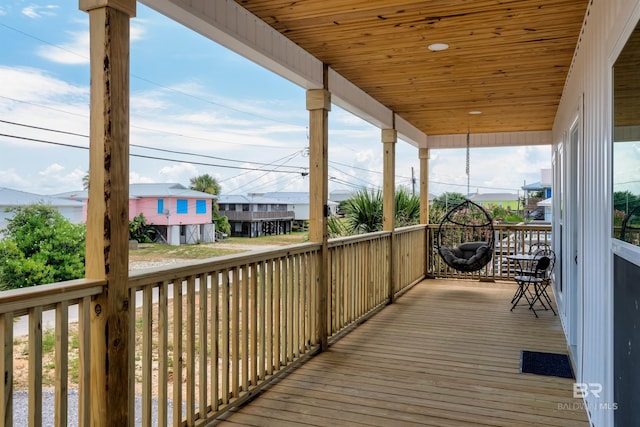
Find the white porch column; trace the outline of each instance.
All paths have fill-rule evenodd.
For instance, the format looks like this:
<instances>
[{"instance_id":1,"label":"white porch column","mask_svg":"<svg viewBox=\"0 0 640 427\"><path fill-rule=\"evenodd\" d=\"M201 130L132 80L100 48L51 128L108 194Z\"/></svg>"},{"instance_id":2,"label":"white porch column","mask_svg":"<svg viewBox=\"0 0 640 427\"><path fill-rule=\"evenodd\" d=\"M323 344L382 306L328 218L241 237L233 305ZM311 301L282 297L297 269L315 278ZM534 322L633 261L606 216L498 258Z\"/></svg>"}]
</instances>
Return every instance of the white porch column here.
<instances>
[{"instance_id":1,"label":"white porch column","mask_svg":"<svg viewBox=\"0 0 640 427\"><path fill-rule=\"evenodd\" d=\"M322 352L328 348L327 339L328 284L328 247L327 214L328 208L327 204L328 198L328 113L331 107L331 93L324 89L307 90L306 106L309 111L309 133L310 153L309 160L310 200L309 241L322 244L319 266L317 276L318 302L317 313L317 330Z\"/></svg>"},{"instance_id":2,"label":"white porch column","mask_svg":"<svg viewBox=\"0 0 640 427\"><path fill-rule=\"evenodd\" d=\"M129 310L136 304L128 302L128 262L129 146L129 19L135 15L136 4L135 0L80 0L79 8L89 13L90 29L90 59L91 85L90 108L90 181L87 221L86 252L86 278L106 279L106 291L91 303L90 390L81 390L80 396L86 397L90 393L90 414L80 413L80 425L105 426L128 426L133 415L130 404L128 364L130 359L129 332Z\"/></svg>"},{"instance_id":3,"label":"white porch column","mask_svg":"<svg viewBox=\"0 0 640 427\"><path fill-rule=\"evenodd\" d=\"M395 154L397 139L397 131L394 129L382 129L382 140L384 152L383 157L383 230L391 232L388 282L388 303L394 303L395 285L395 238L394 234L395 222Z\"/></svg>"}]
</instances>

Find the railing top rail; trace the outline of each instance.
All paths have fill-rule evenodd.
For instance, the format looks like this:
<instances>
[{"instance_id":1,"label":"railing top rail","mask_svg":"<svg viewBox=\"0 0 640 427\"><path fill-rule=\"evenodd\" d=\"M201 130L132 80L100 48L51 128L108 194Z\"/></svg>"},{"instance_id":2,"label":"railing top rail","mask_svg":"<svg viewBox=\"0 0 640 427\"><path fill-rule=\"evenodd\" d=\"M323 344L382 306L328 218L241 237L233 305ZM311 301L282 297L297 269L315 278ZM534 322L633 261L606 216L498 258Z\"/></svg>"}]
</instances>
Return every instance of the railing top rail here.
<instances>
[{"instance_id":1,"label":"railing top rail","mask_svg":"<svg viewBox=\"0 0 640 427\"><path fill-rule=\"evenodd\" d=\"M499 224L494 224L494 230L530 230L551 231L553 227L549 224L532 224L528 223L508 224L503 223ZM430 229L438 229L440 224L438 223L431 223L426 226Z\"/></svg>"},{"instance_id":2,"label":"railing top rail","mask_svg":"<svg viewBox=\"0 0 640 427\"><path fill-rule=\"evenodd\" d=\"M394 232L396 234L408 233L414 231L427 228L427 224L415 224L417 225L412 225L401 227L395 229Z\"/></svg>"},{"instance_id":3,"label":"railing top rail","mask_svg":"<svg viewBox=\"0 0 640 427\"><path fill-rule=\"evenodd\" d=\"M129 276L128 288L135 288L152 283L157 283L167 281L179 280L187 277L206 273L264 261L279 258L320 250L322 244L318 243L304 243L294 245L284 246L280 249L272 249L258 250L240 254L235 254L212 258L194 261L187 261L181 264L168 266L158 267L131 272Z\"/></svg>"},{"instance_id":4,"label":"railing top rail","mask_svg":"<svg viewBox=\"0 0 640 427\"><path fill-rule=\"evenodd\" d=\"M367 233L344 237L329 239L328 244L329 247L335 247L347 244L351 244L371 240L378 239L390 236L392 232L384 231L379 232Z\"/></svg>"},{"instance_id":5,"label":"railing top rail","mask_svg":"<svg viewBox=\"0 0 640 427\"><path fill-rule=\"evenodd\" d=\"M0 292L0 314L12 312L16 315L20 315L30 308L41 306L50 306L59 302L76 300L84 297L97 295L102 293L103 289L106 284L106 280L88 279L84 278L56 283L35 286L27 288L15 289Z\"/></svg>"}]
</instances>

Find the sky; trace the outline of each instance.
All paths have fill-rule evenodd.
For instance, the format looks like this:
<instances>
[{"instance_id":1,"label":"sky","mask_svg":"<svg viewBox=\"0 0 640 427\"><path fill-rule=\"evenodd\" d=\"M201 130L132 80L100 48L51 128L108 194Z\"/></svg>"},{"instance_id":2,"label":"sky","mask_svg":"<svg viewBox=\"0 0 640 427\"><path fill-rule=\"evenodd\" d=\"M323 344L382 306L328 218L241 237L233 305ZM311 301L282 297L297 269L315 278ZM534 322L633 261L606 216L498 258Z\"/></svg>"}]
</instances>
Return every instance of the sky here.
<instances>
[{"instance_id":1,"label":"sky","mask_svg":"<svg viewBox=\"0 0 640 427\"><path fill-rule=\"evenodd\" d=\"M216 177L224 195L280 191L308 191L308 113L305 108L305 90L138 3L136 17L131 20L131 134L130 183L180 183L188 187L190 178L204 174ZM82 178L88 172L89 92L89 34L88 15L78 9L78 1L60 0L38 1L4 0L0 4L0 187L47 195L82 189ZM329 190L381 189L383 148L380 129L333 105L329 117ZM547 146L504 148L474 148L470 154L470 192L516 192L523 184L540 181L540 169L551 167L551 148ZM465 150L432 150L429 175L431 193L455 192L466 193ZM419 174L418 149L400 139L396 148L396 184L411 190L412 168L418 192Z\"/></svg>"}]
</instances>

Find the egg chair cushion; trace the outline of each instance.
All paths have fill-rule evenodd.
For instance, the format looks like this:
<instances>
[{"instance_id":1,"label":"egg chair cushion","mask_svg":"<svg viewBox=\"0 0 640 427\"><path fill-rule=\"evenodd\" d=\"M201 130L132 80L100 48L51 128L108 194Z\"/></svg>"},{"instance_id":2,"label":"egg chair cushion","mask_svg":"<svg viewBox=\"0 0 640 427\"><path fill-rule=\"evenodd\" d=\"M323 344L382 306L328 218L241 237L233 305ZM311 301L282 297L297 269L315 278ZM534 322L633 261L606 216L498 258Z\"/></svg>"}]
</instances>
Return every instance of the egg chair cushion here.
<instances>
[{"instance_id":1,"label":"egg chair cushion","mask_svg":"<svg viewBox=\"0 0 640 427\"><path fill-rule=\"evenodd\" d=\"M486 265L492 257L493 253L491 247L484 242L466 242L455 248L449 248L443 245L438 249L447 264L456 269L465 272L477 271Z\"/></svg>"}]
</instances>

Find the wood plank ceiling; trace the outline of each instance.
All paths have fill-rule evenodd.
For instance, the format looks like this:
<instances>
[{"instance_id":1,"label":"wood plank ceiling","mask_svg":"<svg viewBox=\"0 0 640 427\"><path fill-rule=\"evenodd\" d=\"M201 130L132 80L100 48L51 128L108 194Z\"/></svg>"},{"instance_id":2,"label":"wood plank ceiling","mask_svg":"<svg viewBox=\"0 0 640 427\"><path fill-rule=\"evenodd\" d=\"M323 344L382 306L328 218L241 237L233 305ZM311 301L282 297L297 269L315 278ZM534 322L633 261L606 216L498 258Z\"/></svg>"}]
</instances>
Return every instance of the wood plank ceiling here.
<instances>
[{"instance_id":1,"label":"wood plank ceiling","mask_svg":"<svg viewBox=\"0 0 640 427\"><path fill-rule=\"evenodd\" d=\"M569 70L589 0L438 0L422 1L400 0L235 0L241 5L427 134L432 135L516 131L550 130ZM447 43L448 50L432 52L427 47L434 43ZM472 110L482 114L471 115Z\"/></svg>"}]
</instances>

